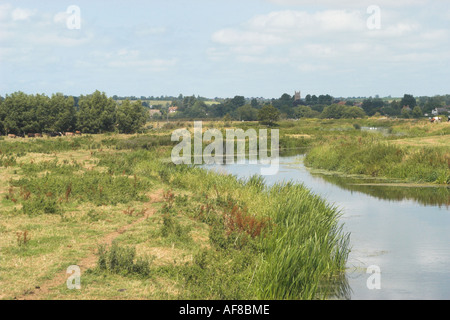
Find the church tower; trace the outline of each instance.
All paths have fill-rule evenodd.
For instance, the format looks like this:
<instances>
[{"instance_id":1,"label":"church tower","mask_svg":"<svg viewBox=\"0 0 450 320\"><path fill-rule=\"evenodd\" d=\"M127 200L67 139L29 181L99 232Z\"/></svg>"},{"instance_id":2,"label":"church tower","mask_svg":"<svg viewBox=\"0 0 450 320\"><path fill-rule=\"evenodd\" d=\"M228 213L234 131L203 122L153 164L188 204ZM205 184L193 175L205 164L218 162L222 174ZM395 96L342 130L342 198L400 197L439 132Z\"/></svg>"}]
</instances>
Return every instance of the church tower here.
<instances>
[{"instance_id":1,"label":"church tower","mask_svg":"<svg viewBox=\"0 0 450 320\"><path fill-rule=\"evenodd\" d=\"M295 99L293 100L297 101L301 100L301 91L295 91Z\"/></svg>"}]
</instances>

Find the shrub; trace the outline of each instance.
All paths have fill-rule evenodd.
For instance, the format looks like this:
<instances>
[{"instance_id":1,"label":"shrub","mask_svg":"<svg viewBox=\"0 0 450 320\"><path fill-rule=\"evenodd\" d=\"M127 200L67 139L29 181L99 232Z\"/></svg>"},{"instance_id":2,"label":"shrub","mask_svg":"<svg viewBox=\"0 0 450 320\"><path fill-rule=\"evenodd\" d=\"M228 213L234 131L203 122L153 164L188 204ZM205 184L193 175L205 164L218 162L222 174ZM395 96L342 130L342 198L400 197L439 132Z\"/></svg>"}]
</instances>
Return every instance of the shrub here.
<instances>
[{"instance_id":1,"label":"shrub","mask_svg":"<svg viewBox=\"0 0 450 320\"><path fill-rule=\"evenodd\" d=\"M56 199L50 196L41 196L37 197L34 197L30 199L23 202L22 210L24 214L31 216L33 215L50 214L62 214L62 210L60 205Z\"/></svg>"},{"instance_id":2,"label":"shrub","mask_svg":"<svg viewBox=\"0 0 450 320\"><path fill-rule=\"evenodd\" d=\"M129 275L137 275L143 277L149 277L151 274L151 264L152 260L147 257L140 257L136 258L136 251L134 247L121 247L114 241L113 243L108 251L105 245L99 246L98 251L98 257L97 269L101 271L105 271L126 276Z\"/></svg>"}]
</instances>

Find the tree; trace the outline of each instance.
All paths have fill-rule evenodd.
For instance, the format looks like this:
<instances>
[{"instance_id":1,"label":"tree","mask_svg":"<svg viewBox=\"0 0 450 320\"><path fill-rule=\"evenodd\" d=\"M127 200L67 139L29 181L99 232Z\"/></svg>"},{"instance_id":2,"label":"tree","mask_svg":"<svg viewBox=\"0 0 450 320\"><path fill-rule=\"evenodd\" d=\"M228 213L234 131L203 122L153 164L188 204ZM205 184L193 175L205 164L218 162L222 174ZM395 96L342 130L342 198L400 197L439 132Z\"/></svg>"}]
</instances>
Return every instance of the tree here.
<instances>
[{"instance_id":1,"label":"tree","mask_svg":"<svg viewBox=\"0 0 450 320\"><path fill-rule=\"evenodd\" d=\"M415 118L419 118L423 116L423 114L421 108L418 106L416 106L412 111L412 116Z\"/></svg>"},{"instance_id":2,"label":"tree","mask_svg":"<svg viewBox=\"0 0 450 320\"><path fill-rule=\"evenodd\" d=\"M364 118L366 115L364 111L360 108L355 106L345 106L345 108L342 117L348 119Z\"/></svg>"},{"instance_id":3,"label":"tree","mask_svg":"<svg viewBox=\"0 0 450 320\"><path fill-rule=\"evenodd\" d=\"M308 106L312 104L312 97L309 93L307 96L306 94L305 101L306 105Z\"/></svg>"},{"instance_id":4,"label":"tree","mask_svg":"<svg viewBox=\"0 0 450 320\"><path fill-rule=\"evenodd\" d=\"M274 107L281 108L284 106L291 107L293 106L294 101L294 97L286 93L284 93L279 99L274 101L273 103Z\"/></svg>"},{"instance_id":5,"label":"tree","mask_svg":"<svg viewBox=\"0 0 450 320\"><path fill-rule=\"evenodd\" d=\"M122 105L118 106L116 116L117 126L120 133L126 133L128 134L137 132L142 126L144 126L147 120L147 113L145 109L142 105L141 101L139 101L132 103L128 100L125 100Z\"/></svg>"},{"instance_id":6,"label":"tree","mask_svg":"<svg viewBox=\"0 0 450 320\"><path fill-rule=\"evenodd\" d=\"M305 118L309 115L311 114L312 110L310 107L306 106L299 106L295 108L294 115L298 118Z\"/></svg>"},{"instance_id":7,"label":"tree","mask_svg":"<svg viewBox=\"0 0 450 320\"><path fill-rule=\"evenodd\" d=\"M285 93L278 99L273 99L272 104L272 105L280 111L285 117L289 118L293 118L294 116L294 97L286 93Z\"/></svg>"},{"instance_id":8,"label":"tree","mask_svg":"<svg viewBox=\"0 0 450 320\"><path fill-rule=\"evenodd\" d=\"M376 113L379 112L381 112L385 104L383 100L379 98L374 98L376 99L368 98L370 99L366 99L363 101L362 108L367 115L372 116Z\"/></svg>"},{"instance_id":9,"label":"tree","mask_svg":"<svg viewBox=\"0 0 450 320\"><path fill-rule=\"evenodd\" d=\"M27 121L33 121L32 117L32 100L31 96L29 96L22 92L17 92L6 96L1 106L2 111L1 111L3 119L3 131L7 134L11 133L14 134L22 134L23 132L24 126Z\"/></svg>"},{"instance_id":10,"label":"tree","mask_svg":"<svg viewBox=\"0 0 450 320\"><path fill-rule=\"evenodd\" d=\"M401 107L407 106L412 109L414 109L415 108L417 104L416 100L413 95L407 94L405 94L401 101Z\"/></svg>"},{"instance_id":11,"label":"tree","mask_svg":"<svg viewBox=\"0 0 450 320\"><path fill-rule=\"evenodd\" d=\"M231 102L233 109L234 110L240 107L245 105L246 102L245 97L241 96L235 96L232 100L231 98Z\"/></svg>"},{"instance_id":12,"label":"tree","mask_svg":"<svg viewBox=\"0 0 450 320\"><path fill-rule=\"evenodd\" d=\"M258 109L260 106L257 99L255 98L254 97L251 101L251 107Z\"/></svg>"},{"instance_id":13,"label":"tree","mask_svg":"<svg viewBox=\"0 0 450 320\"><path fill-rule=\"evenodd\" d=\"M411 117L411 113L410 109L406 108L403 108L401 111L401 115L403 118L407 118L407 119Z\"/></svg>"},{"instance_id":14,"label":"tree","mask_svg":"<svg viewBox=\"0 0 450 320\"><path fill-rule=\"evenodd\" d=\"M334 104L331 105L326 107L325 107L321 115L322 118L329 119L339 119L343 117L344 111L346 107L342 105Z\"/></svg>"},{"instance_id":15,"label":"tree","mask_svg":"<svg viewBox=\"0 0 450 320\"><path fill-rule=\"evenodd\" d=\"M358 118L364 118L366 115L364 111L358 107L355 106L351 107L343 105L333 104L332 105L325 107L321 115L322 118L338 119L345 118L351 119Z\"/></svg>"},{"instance_id":16,"label":"tree","mask_svg":"<svg viewBox=\"0 0 450 320\"><path fill-rule=\"evenodd\" d=\"M269 125L273 125L279 119L280 115L280 113L278 109L277 109L272 105L266 105L261 109L259 110L258 115L258 120L263 124Z\"/></svg>"},{"instance_id":17,"label":"tree","mask_svg":"<svg viewBox=\"0 0 450 320\"><path fill-rule=\"evenodd\" d=\"M239 120L249 121L253 121L258 120L258 109L252 107L252 106L248 104L241 107L240 107L236 110L239 118Z\"/></svg>"},{"instance_id":18,"label":"tree","mask_svg":"<svg viewBox=\"0 0 450 320\"><path fill-rule=\"evenodd\" d=\"M192 107L185 111L184 115L190 118L195 118L197 119L206 118L207 114L206 112L207 108L206 104L203 101L197 100Z\"/></svg>"},{"instance_id":19,"label":"tree","mask_svg":"<svg viewBox=\"0 0 450 320\"><path fill-rule=\"evenodd\" d=\"M60 93L52 95L49 102L49 106L50 113L49 117L51 121L47 125L47 132L60 132L71 131L75 129L76 123L76 117L75 102L73 97L65 97Z\"/></svg>"},{"instance_id":20,"label":"tree","mask_svg":"<svg viewBox=\"0 0 450 320\"><path fill-rule=\"evenodd\" d=\"M92 133L98 133L110 131L113 131L116 113L116 103L112 98L108 98L105 93L102 93L97 90L92 95L86 96L82 96L80 99L80 109L78 114L77 125L83 132Z\"/></svg>"},{"instance_id":21,"label":"tree","mask_svg":"<svg viewBox=\"0 0 450 320\"><path fill-rule=\"evenodd\" d=\"M326 95L320 95L318 99L318 104L329 105L331 105L333 102L333 97L328 94Z\"/></svg>"}]
</instances>

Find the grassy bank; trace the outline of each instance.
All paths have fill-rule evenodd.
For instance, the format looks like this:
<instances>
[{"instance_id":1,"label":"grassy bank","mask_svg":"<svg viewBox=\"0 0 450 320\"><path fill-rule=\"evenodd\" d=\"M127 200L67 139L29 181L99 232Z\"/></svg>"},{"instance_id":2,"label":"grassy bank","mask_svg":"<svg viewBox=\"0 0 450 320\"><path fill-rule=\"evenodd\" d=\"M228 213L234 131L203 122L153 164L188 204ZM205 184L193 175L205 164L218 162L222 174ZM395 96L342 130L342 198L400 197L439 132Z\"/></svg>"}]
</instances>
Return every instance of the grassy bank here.
<instances>
[{"instance_id":1,"label":"grassy bank","mask_svg":"<svg viewBox=\"0 0 450 320\"><path fill-rule=\"evenodd\" d=\"M117 135L113 134L34 139L0 139L0 299L315 299L346 296L348 285L343 274L349 248L349 238L339 223L340 212L302 186L289 183L268 187L261 178L256 176L246 181L194 167L173 165L169 158L173 144L169 136L174 129L186 127L192 129L193 123L158 124L146 135ZM306 163L311 166L346 173L384 177L420 183L449 183L449 143L450 125L415 121L375 119L353 120L310 120L280 122L276 128L280 130L280 147L295 153L307 150ZM69 290L66 285L67 275L66 270L71 264L81 267L81 290ZM240 123L206 122L203 127L224 130L229 128L256 129L267 128L255 123ZM380 132L365 131L364 127L380 127L386 129Z\"/></svg>"},{"instance_id":2,"label":"grassy bank","mask_svg":"<svg viewBox=\"0 0 450 320\"><path fill-rule=\"evenodd\" d=\"M393 139L382 135L362 134L358 136L345 135L330 137L325 140L319 141L309 150L305 159L305 164L310 167L340 172L347 174L358 174L402 180L408 182L446 184L450 184L450 146L437 143L430 143L431 139L415 138ZM410 141L425 141L429 141L420 145L410 143ZM439 135L436 141L441 141Z\"/></svg>"},{"instance_id":3,"label":"grassy bank","mask_svg":"<svg viewBox=\"0 0 450 320\"><path fill-rule=\"evenodd\" d=\"M72 138L5 140L0 141L1 158L0 169L0 217L0 298L5 299L285 299L319 299L341 294L346 290L346 282L342 277L348 252L348 235L343 232L339 223L339 211L301 186L287 183L268 188L259 176L246 181L193 167L173 165L168 159L173 144L168 137L169 131L162 130L152 134L135 136L117 135L100 135ZM77 264L81 269L81 290L68 290L66 268Z\"/></svg>"}]
</instances>

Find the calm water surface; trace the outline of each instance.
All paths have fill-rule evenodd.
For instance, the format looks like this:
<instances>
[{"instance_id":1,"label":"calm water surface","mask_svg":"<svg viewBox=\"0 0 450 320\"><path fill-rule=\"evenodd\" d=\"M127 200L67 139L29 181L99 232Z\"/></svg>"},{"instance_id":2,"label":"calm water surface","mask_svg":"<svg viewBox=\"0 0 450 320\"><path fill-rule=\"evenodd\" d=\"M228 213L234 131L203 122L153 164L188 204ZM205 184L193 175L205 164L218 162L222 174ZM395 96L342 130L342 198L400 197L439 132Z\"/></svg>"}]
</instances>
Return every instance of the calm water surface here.
<instances>
[{"instance_id":1,"label":"calm water surface","mask_svg":"<svg viewBox=\"0 0 450 320\"><path fill-rule=\"evenodd\" d=\"M328 201L335 204L342 212L342 221L345 231L351 233L350 237L352 250L349 256L346 280L350 289L340 298L353 299L446 299L450 299L450 188L420 187L413 188L376 186L366 180L362 181L355 179L312 173L303 165L303 156L280 158L280 170L277 175L265 177L267 183L271 184L284 181L293 181L304 184L308 188ZM213 166L212 169L232 174L240 178L245 178L260 173L260 167L256 165L234 165ZM368 266L377 265L381 270L381 289L369 290L366 283L371 275L366 273Z\"/></svg>"}]
</instances>

